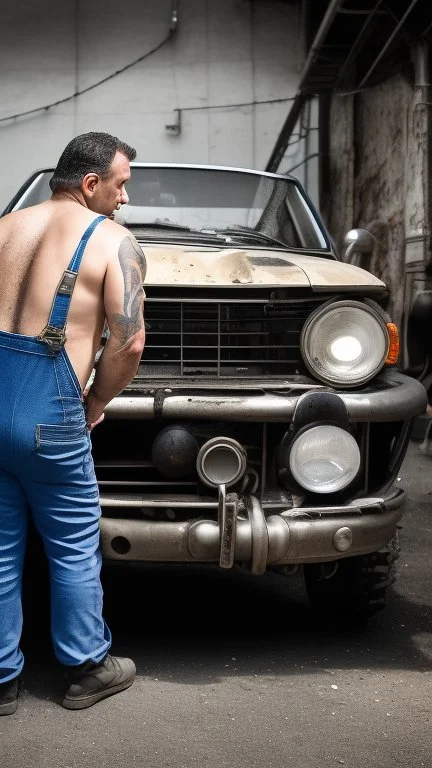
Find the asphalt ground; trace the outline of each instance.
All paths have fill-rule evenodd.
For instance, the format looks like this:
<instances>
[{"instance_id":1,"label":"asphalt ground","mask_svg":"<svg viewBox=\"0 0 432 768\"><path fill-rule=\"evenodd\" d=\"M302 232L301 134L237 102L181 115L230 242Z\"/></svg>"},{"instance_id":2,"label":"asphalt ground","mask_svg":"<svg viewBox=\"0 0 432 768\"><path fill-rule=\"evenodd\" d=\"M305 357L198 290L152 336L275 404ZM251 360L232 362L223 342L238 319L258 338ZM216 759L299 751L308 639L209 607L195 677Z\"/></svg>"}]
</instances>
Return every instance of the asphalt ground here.
<instances>
[{"instance_id":1,"label":"asphalt ground","mask_svg":"<svg viewBox=\"0 0 432 768\"><path fill-rule=\"evenodd\" d=\"M345 629L317 620L308 604L300 578L271 575L256 578L241 572L226 573L214 568L154 566L134 570L104 569L106 616L114 635L113 653L133 656L139 673L133 687L86 710L72 713L59 705L66 685L61 668L53 658L49 641L46 573L41 561L39 578L27 573L23 646L26 656L24 686L16 715L0 718L0 768L116 768L120 766L149 768L324 768L342 765L352 768L413 768L432 765L431 711L432 707L432 458L419 455L417 443L412 442L400 474L407 496L400 534L401 548L397 581L389 592L387 608L363 627Z\"/></svg>"}]
</instances>

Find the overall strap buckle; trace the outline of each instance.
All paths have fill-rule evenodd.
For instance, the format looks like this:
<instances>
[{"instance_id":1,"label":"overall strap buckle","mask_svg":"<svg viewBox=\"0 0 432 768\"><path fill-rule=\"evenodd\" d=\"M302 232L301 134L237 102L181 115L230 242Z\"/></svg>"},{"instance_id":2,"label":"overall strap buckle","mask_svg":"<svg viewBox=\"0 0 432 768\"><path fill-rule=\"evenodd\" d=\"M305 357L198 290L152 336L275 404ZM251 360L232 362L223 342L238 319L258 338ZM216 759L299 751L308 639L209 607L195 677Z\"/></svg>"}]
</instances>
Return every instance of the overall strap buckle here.
<instances>
[{"instance_id":1,"label":"overall strap buckle","mask_svg":"<svg viewBox=\"0 0 432 768\"><path fill-rule=\"evenodd\" d=\"M57 294L67 295L71 296L73 292L78 273L67 268L64 273L60 283L57 290Z\"/></svg>"},{"instance_id":2,"label":"overall strap buckle","mask_svg":"<svg viewBox=\"0 0 432 768\"><path fill-rule=\"evenodd\" d=\"M53 351L53 352L57 353L61 350L65 343L67 338L64 328L58 328L48 324L37 337L37 339L47 344Z\"/></svg>"},{"instance_id":3,"label":"overall strap buckle","mask_svg":"<svg viewBox=\"0 0 432 768\"><path fill-rule=\"evenodd\" d=\"M68 267L63 274L54 296L47 325L45 327L37 337L37 339L47 344L55 354L58 354L66 342L66 326L70 303L84 251L89 238L98 224L107 217L100 215L93 220L84 233L73 255Z\"/></svg>"}]
</instances>

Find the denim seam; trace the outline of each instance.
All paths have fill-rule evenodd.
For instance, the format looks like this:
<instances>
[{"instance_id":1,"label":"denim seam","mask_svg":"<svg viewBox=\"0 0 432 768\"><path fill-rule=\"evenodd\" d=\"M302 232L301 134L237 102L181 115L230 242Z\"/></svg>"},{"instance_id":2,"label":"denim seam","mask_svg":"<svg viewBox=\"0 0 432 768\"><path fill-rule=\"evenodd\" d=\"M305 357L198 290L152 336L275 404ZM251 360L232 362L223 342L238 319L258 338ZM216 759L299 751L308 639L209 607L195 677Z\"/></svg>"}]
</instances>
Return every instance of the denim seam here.
<instances>
[{"instance_id":1,"label":"denim seam","mask_svg":"<svg viewBox=\"0 0 432 768\"><path fill-rule=\"evenodd\" d=\"M81 389L78 389L70 370L70 364L68 360L66 351L62 349L55 362L59 380L60 392L62 396L76 396L81 399L82 395ZM71 387L73 391L73 395L70 395Z\"/></svg>"},{"instance_id":2,"label":"denim seam","mask_svg":"<svg viewBox=\"0 0 432 768\"><path fill-rule=\"evenodd\" d=\"M26 349L22 347L17 347L0 343L0 347L9 350L13 349L12 350L20 352L24 352L26 354L30 354L47 357L52 357L51 353L39 352Z\"/></svg>"},{"instance_id":3,"label":"denim seam","mask_svg":"<svg viewBox=\"0 0 432 768\"><path fill-rule=\"evenodd\" d=\"M85 427L80 427L74 424L64 424L60 425L56 424L47 424L41 423L37 425L39 444L59 444L79 442L88 436ZM50 432L54 432L58 430L57 439L48 439L51 437ZM66 435L66 439L62 438L62 433ZM70 437L71 432L73 436Z\"/></svg>"},{"instance_id":4,"label":"denim seam","mask_svg":"<svg viewBox=\"0 0 432 768\"><path fill-rule=\"evenodd\" d=\"M13 439L13 436L15 424L15 414L20 396L25 386L26 382L25 378L22 377L19 385L16 389L14 395L15 395L14 399L13 406L10 423L10 434L9 453L11 464L11 466L14 462L15 458L15 447Z\"/></svg>"},{"instance_id":5,"label":"denim seam","mask_svg":"<svg viewBox=\"0 0 432 768\"><path fill-rule=\"evenodd\" d=\"M78 389L76 381L75 381L71 371L72 365L69 358L67 351L62 349L63 353L63 361L67 371L69 379L73 386L77 394L81 399L82 393L81 389ZM75 375L76 377L76 372Z\"/></svg>"},{"instance_id":6,"label":"denim seam","mask_svg":"<svg viewBox=\"0 0 432 768\"><path fill-rule=\"evenodd\" d=\"M54 360L53 364L55 376L57 384L58 393L60 398L62 410L63 412L63 423L66 424L66 413L63 400L63 395L58 375L57 366L57 358L54 358Z\"/></svg>"},{"instance_id":7,"label":"denim seam","mask_svg":"<svg viewBox=\"0 0 432 768\"><path fill-rule=\"evenodd\" d=\"M86 480L91 480L92 470L94 473L94 468L92 452L92 446L90 434L88 428L86 428L87 434L87 451L84 457L83 464L83 470Z\"/></svg>"}]
</instances>

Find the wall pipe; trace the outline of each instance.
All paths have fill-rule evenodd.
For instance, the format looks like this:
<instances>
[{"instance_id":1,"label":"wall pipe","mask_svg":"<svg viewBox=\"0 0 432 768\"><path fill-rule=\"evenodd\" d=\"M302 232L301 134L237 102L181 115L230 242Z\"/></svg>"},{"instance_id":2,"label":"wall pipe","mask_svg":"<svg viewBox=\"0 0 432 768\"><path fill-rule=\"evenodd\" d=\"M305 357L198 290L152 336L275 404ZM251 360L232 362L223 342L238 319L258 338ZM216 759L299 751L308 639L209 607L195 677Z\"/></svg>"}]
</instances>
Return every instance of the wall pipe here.
<instances>
[{"instance_id":1,"label":"wall pipe","mask_svg":"<svg viewBox=\"0 0 432 768\"><path fill-rule=\"evenodd\" d=\"M288 115L279 135L272 153L265 169L266 171L275 172L278 168L287 147L290 138L301 112L302 108L309 95L303 91L305 81L312 65L314 64L327 35L340 8L345 0L331 0L329 5L313 41L301 73L299 87Z\"/></svg>"},{"instance_id":2,"label":"wall pipe","mask_svg":"<svg viewBox=\"0 0 432 768\"><path fill-rule=\"evenodd\" d=\"M416 4L417 4L418 0L412 0L412 1L400 20L382 48L379 54L367 72L358 86L356 90L361 90L380 61L386 52L396 36L406 19Z\"/></svg>"}]
</instances>

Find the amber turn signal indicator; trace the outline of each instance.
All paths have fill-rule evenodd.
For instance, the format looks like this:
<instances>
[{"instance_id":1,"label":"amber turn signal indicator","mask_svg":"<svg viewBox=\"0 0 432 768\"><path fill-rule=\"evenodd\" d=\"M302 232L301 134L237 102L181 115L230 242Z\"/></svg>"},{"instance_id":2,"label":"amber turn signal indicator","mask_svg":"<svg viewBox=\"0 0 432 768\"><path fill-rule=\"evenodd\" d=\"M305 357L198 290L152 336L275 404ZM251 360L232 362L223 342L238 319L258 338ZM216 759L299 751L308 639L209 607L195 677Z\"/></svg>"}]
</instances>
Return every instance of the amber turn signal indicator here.
<instances>
[{"instance_id":1,"label":"amber turn signal indicator","mask_svg":"<svg viewBox=\"0 0 432 768\"><path fill-rule=\"evenodd\" d=\"M396 364L399 356L400 346L399 337L399 333L396 324L392 323L386 323L386 326L389 337L389 348L387 356L385 363L388 365L392 365Z\"/></svg>"}]
</instances>

